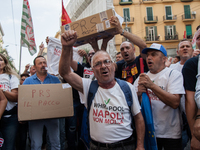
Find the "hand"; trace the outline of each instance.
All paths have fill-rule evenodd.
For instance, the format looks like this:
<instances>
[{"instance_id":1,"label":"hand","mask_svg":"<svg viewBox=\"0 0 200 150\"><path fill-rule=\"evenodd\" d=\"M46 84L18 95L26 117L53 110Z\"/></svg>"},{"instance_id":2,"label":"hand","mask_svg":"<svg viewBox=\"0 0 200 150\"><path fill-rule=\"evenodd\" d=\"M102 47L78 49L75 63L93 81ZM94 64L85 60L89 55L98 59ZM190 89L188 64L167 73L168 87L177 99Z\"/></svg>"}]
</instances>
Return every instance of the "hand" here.
<instances>
[{"instance_id":1,"label":"hand","mask_svg":"<svg viewBox=\"0 0 200 150\"><path fill-rule=\"evenodd\" d=\"M119 20L116 16L112 16L110 20L110 23L114 26L115 26L117 33L120 34L122 33L122 26L120 24Z\"/></svg>"},{"instance_id":2,"label":"hand","mask_svg":"<svg viewBox=\"0 0 200 150\"><path fill-rule=\"evenodd\" d=\"M145 73L141 73L143 74L140 74L139 78L138 85L142 85L146 88L152 89L151 88L154 84L148 76L148 75L145 74Z\"/></svg>"},{"instance_id":3,"label":"hand","mask_svg":"<svg viewBox=\"0 0 200 150\"><path fill-rule=\"evenodd\" d=\"M85 50L78 50L78 53L81 57L85 56L86 58L87 54Z\"/></svg>"},{"instance_id":4,"label":"hand","mask_svg":"<svg viewBox=\"0 0 200 150\"><path fill-rule=\"evenodd\" d=\"M65 31L65 32L61 34L61 40L62 46L72 47L76 41L77 39L77 35L76 31L72 30L67 30L69 31Z\"/></svg>"},{"instance_id":5,"label":"hand","mask_svg":"<svg viewBox=\"0 0 200 150\"><path fill-rule=\"evenodd\" d=\"M200 142L193 136L192 135L191 144L191 150L200 150Z\"/></svg>"},{"instance_id":6,"label":"hand","mask_svg":"<svg viewBox=\"0 0 200 150\"><path fill-rule=\"evenodd\" d=\"M49 39L47 35L46 39L46 43L48 46Z\"/></svg>"},{"instance_id":7,"label":"hand","mask_svg":"<svg viewBox=\"0 0 200 150\"><path fill-rule=\"evenodd\" d=\"M137 93L138 97L142 96L142 93L145 93L147 89L146 88L144 85L140 84L138 84L138 92Z\"/></svg>"},{"instance_id":8,"label":"hand","mask_svg":"<svg viewBox=\"0 0 200 150\"><path fill-rule=\"evenodd\" d=\"M25 71L27 72L30 67L30 64L27 64L25 67Z\"/></svg>"},{"instance_id":9,"label":"hand","mask_svg":"<svg viewBox=\"0 0 200 150\"><path fill-rule=\"evenodd\" d=\"M40 51L43 51L44 50L44 46L43 42L42 42L39 47Z\"/></svg>"},{"instance_id":10,"label":"hand","mask_svg":"<svg viewBox=\"0 0 200 150\"><path fill-rule=\"evenodd\" d=\"M3 89L0 88L0 94L4 94Z\"/></svg>"},{"instance_id":11,"label":"hand","mask_svg":"<svg viewBox=\"0 0 200 150\"><path fill-rule=\"evenodd\" d=\"M195 120L195 121L193 129L193 134L197 140L198 139L200 142L200 119L199 119Z\"/></svg>"},{"instance_id":12,"label":"hand","mask_svg":"<svg viewBox=\"0 0 200 150\"><path fill-rule=\"evenodd\" d=\"M99 50L99 47L97 42L97 38L92 38L90 39L89 39L88 43L91 45L95 52Z\"/></svg>"},{"instance_id":13,"label":"hand","mask_svg":"<svg viewBox=\"0 0 200 150\"><path fill-rule=\"evenodd\" d=\"M101 48L101 50L105 50L106 52L107 44L114 36L115 35L110 35L105 38L103 38L103 42Z\"/></svg>"},{"instance_id":14,"label":"hand","mask_svg":"<svg viewBox=\"0 0 200 150\"><path fill-rule=\"evenodd\" d=\"M200 50L199 49L195 49L193 53L193 57L198 56L196 55L200 54Z\"/></svg>"},{"instance_id":15,"label":"hand","mask_svg":"<svg viewBox=\"0 0 200 150\"><path fill-rule=\"evenodd\" d=\"M170 58L166 60L165 65L166 67L170 67L171 63L173 58L171 56Z\"/></svg>"},{"instance_id":16,"label":"hand","mask_svg":"<svg viewBox=\"0 0 200 150\"><path fill-rule=\"evenodd\" d=\"M145 150L144 147L137 147L136 150Z\"/></svg>"}]
</instances>

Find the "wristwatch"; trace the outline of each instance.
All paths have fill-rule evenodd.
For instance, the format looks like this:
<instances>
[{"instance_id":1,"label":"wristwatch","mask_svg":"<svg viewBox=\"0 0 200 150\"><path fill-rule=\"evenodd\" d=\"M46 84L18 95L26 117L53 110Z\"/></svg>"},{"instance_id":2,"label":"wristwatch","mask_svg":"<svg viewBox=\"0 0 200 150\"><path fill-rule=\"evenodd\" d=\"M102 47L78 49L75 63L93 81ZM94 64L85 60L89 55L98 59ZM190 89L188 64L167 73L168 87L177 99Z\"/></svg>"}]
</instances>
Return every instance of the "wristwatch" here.
<instances>
[{"instance_id":1,"label":"wristwatch","mask_svg":"<svg viewBox=\"0 0 200 150\"><path fill-rule=\"evenodd\" d=\"M123 35L124 33L124 29L122 29L122 33L119 35Z\"/></svg>"}]
</instances>

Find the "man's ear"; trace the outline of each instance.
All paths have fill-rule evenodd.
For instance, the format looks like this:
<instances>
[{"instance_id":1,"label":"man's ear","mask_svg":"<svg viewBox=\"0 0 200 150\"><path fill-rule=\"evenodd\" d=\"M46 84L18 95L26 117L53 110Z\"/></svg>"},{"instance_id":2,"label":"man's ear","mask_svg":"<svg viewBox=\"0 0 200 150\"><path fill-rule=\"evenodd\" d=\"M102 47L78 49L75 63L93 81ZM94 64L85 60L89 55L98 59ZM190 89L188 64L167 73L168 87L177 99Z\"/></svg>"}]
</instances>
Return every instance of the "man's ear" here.
<instances>
[{"instance_id":1,"label":"man's ear","mask_svg":"<svg viewBox=\"0 0 200 150\"><path fill-rule=\"evenodd\" d=\"M176 52L179 57L179 50L176 51Z\"/></svg>"}]
</instances>

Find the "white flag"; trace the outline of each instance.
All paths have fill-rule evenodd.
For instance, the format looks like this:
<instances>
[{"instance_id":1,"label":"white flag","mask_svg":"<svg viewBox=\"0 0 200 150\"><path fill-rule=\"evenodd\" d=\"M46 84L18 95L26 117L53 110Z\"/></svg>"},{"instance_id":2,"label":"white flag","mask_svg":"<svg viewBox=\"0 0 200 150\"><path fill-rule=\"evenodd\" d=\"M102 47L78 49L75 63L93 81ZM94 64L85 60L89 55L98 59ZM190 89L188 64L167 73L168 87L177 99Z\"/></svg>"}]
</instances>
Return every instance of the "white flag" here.
<instances>
[{"instance_id":1,"label":"white flag","mask_svg":"<svg viewBox=\"0 0 200 150\"><path fill-rule=\"evenodd\" d=\"M31 17L30 6L28 0L23 0L23 8L22 12L21 29L21 34L22 46L28 47L30 54L33 55L37 52L36 47L34 35L32 19Z\"/></svg>"}]
</instances>

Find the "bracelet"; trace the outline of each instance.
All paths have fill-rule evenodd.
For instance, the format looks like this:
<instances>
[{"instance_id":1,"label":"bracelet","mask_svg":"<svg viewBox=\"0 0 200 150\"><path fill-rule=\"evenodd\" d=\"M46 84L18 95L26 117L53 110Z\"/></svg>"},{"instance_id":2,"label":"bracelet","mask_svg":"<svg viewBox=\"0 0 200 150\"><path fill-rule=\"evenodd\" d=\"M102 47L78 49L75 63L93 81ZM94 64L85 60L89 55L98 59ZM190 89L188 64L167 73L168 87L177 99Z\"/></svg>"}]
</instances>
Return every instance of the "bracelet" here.
<instances>
[{"instance_id":1,"label":"bracelet","mask_svg":"<svg viewBox=\"0 0 200 150\"><path fill-rule=\"evenodd\" d=\"M195 120L200 119L200 115L197 115L195 119Z\"/></svg>"},{"instance_id":2,"label":"bracelet","mask_svg":"<svg viewBox=\"0 0 200 150\"><path fill-rule=\"evenodd\" d=\"M119 35L123 35L124 33L124 29L122 29L122 33Z\"/></svg>"}]
</instances>

